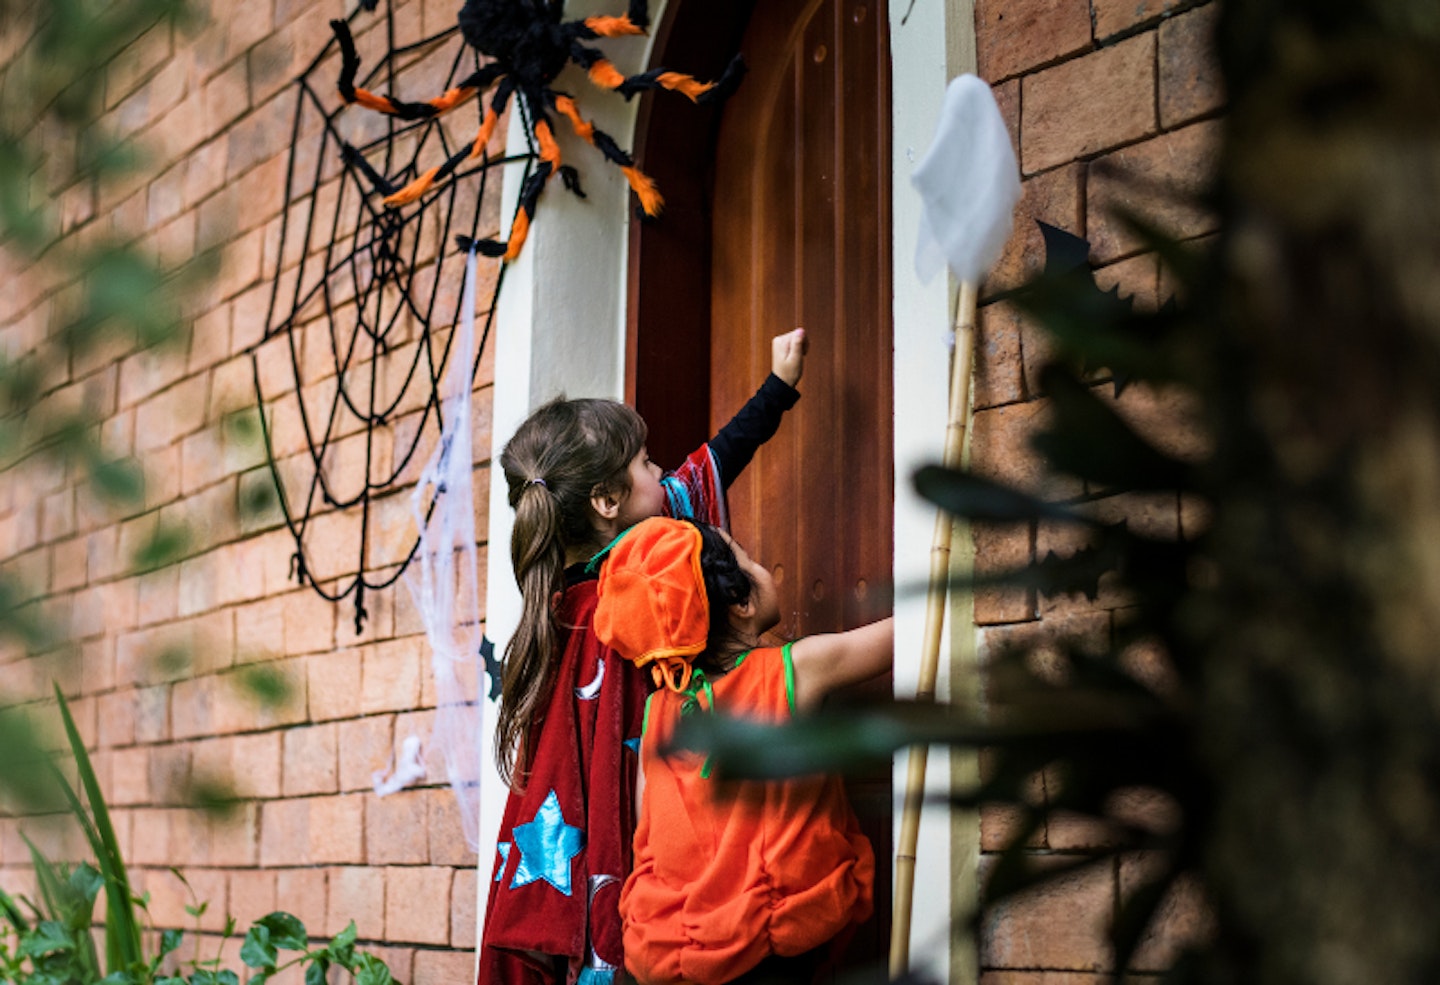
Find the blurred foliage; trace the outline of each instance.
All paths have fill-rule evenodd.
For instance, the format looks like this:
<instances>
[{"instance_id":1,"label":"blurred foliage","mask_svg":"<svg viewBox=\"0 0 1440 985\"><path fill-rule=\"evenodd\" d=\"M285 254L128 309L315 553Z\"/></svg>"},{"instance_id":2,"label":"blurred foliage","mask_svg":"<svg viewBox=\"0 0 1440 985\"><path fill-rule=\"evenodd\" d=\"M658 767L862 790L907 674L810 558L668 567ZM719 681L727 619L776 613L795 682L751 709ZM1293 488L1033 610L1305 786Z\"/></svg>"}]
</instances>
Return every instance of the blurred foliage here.
<instances>
[{"instance_id":1,"label":"blurred foliage","mask_svg":"<svg viewBox=\"0 0 1440 985\"><path fill-rule=\"evenodd\" d=\"M215 256L205 255L176 266L163 266L153 246L135 238L144 231L113 228L110 217L94 215L104 191L147 166L143 146L114 130L106 116L107 74L149 36L181 28L198 20L200 4L185 0L0 0L0 263L15 280L7 290L17 302L52 291L48 308L10 309L12 315L47 319L42 332L11 330L0 350L0 482L25 483L29 468L58 469L84 482L96 499L132 513L144 508L144 477L139 462L107 452L100 438L99 423L82 401L61 398L76 369L98 353L183 345L185 295L215 269ZM34 589L15 571L0 571L0 642L32 654L48 652L63 640L66 627L52 624L32 601ZM43 744L20 716L0 719L0 788L17 798L17 806L34 806L44 783L34 770L44 761ZM174 560L185 549L184 535L168 528L140 547L136 564L146 570Z\"/></svg>"},{"instance_id":2,"label":"blurred foliage","mask_svg":"<svg viewBox=\"0 0 1440 985\"><path fill-rule=\"evenodd\" d=\"M984 888L984 906L1101 861L1144 859L1110 926L1115 969L1127 969L1139 943L1159 931L1177 888L1202 901L1204 932L1178 944L1163 981L1218 983L1430 983L1440 978L1440 611L1440 283L1440 198L1434 191L1440 168L1440 21L1434 3L1409 0L1230 0L1220 8L1219 48L1229 95L1217 180L1202 202L1218 217L1218 236L1185 244L1166 237L1160 216L1127 216L1142 248L1158 253L1181 303L1144 313L1097 289L1087 270L1056 264L1016 299L1049 334L1052 359L1039 378L1049 408L1032 441L1048 472L1031 489L1009 489L975 475L926 468L915 479L921 493L961 518L1056 533L1051 542L1077 545L983 581L1036 589L1049 610L1069 597L1112 613L1110 634L1034 633L985 655L983 707L894 705L831 711L782 732L695 715L685 742L713 750L718 772L768 774L839 768L922 741L985 751L981 783L954 796L958 805L1005 807L1007 839ZM1195 415L1183 447L1143 433L1116 411L1131 386ZM1083 825L1090 850L1037 860L1051 821ZM1148 521L1136 505L1158 501L1180 514L1179 530Z\"/></svg>"},{"instance_id":3,"label":"blurred foliage","mask_svg":"<svg viewBox=\"0 0 1440 985\"><path fill-rule=\"evenodd\" d=\"M38 900L12 896L0 888L0 980L15 985L240 985L240 974L223 966L220 954L235 932L235 919L227 916L223 931L213 941L214 957L202 956L201 919L208 910L179 870L170 870L192 896L185 910L196 921L194 951L187 959L180 956L185 934L176 928L142 934L149 917L147 896L134 894L95 774L63 695L56 689L56 699L79 781L78 791L52 763L48 773L85 836L97 864L82 862L72 865L54 862L25 837L36 876ZM306 926L291 914L277 911L258 919L241 941L239 957L248 972L247 983L258 985L293 967L303 968L305 985L325 985L331 968L345 969L359 985L391 985L393 979L383 960L355 949L358 933L353 921L330 941L312 946ZM94 922L100 894L105 896L103 924Z\"/></svg>"}]
</instances>

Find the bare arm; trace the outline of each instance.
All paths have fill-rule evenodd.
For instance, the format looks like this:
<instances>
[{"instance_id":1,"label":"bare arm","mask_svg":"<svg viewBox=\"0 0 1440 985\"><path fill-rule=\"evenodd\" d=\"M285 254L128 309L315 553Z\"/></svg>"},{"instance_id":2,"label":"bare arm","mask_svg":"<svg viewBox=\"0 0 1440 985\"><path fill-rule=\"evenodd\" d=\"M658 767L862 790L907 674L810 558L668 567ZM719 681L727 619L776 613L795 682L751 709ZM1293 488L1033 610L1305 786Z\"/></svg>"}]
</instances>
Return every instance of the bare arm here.
<instances>
[{"instance_id":1,"label":"bare arm","mask_svg":"<svg viewBox=\"0 0 1440 985\"><path fill-rule=\"evenodd\" d=\"M893 664L893 617L845 632L807 637L793 644L791 654L795 678L795 700L797 712L812 711L833 690L878 676Z\"/></svg>"}]
</instances>

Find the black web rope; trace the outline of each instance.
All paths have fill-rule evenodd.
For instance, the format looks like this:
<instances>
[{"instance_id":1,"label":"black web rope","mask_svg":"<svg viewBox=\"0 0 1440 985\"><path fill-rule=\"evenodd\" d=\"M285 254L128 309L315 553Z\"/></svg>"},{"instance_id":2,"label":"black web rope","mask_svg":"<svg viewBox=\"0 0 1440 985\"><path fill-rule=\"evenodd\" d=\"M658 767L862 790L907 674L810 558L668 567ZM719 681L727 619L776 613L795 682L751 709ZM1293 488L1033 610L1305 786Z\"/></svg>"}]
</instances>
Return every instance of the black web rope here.
<instances>
[{"instance_id":1,"label":"black web rope","mask_svg":"<svg viewBox=\"0 0 1440 985\"><path fill-rule=\"evenodd\" d=\"M451 245L493 234L481 226L491 172L510 162L525 162L522 186L532 171L536 154L491 158L487 151L476 166L461 171L408 207L388 210L380 199L419 175L421 161L453 158L463 145L446 130L444 116L409 122L343 104L336 91L337 67L320 67L338 48L333 35L298 78L279 246L263 338L248 349L266 454L286 527L295 543L290 575L334 603L353 596L356 634L363 632L367 593L393 586L417 554L418 535L393 570L369 570L376 500L397 489L423 441L441 431L441 383L461 316L462 291L456 289L454 306L437 312L445 284L463 280L464 254ZM293 500L278 460L262 382L262 349L282 344L290 366L305 449L298 457L308 475ZM362 82L395 91L397 75L454 47L445 88L478 69L478 53L463 44L456 27L408 45L395 47L393 13L387 9L384 21L386 51ZM358 514L360 531L347 570L317 572L313 564L316 517L333 512ZM336 487L336 444L363 433L365 477L354 490ZM313 346L317 325L325 337L332 376L305 380L303 342ZM470 371L472 385L489 339L505 267L499 266ZM346 140L342 120L354 132L383 121L383 132L365 139ZM412 434L402 439L399 419L419 413ZM438 319L452 329L441 346L430 328ZM327 216L321 207L326 187L334 185L333 212ZM319 122L318 149L305 134L305 121ZM299 236L299 258L292 272L285 263ZM427 237L435 244L435 258L420 258ZM320 391L318 414L307 399L307 390ZM387 441L394 444L387 468L380 458ZM413 341L414 353L402 358L402 346ZM281 290L288 277L295 279L291 291ZM345 552L325 544L327 556ZM416 338L402 334L413 322Z\"/></svg>"}]
</instances>

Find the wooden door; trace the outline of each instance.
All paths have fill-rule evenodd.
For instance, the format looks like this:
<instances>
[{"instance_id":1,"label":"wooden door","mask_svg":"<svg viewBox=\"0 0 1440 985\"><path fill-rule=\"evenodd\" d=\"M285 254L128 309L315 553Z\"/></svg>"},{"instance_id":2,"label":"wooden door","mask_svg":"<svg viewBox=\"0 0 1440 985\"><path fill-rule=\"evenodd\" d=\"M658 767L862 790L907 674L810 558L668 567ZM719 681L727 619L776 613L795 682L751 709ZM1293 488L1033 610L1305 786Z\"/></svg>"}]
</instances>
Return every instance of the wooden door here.
<instances>
[{"instance_id":1,"label":"wooden door","mask_svg":"<svg viewBox=\"0 0 1440 985\"><path fill-rule=\"evenodd\" d=\"M893 427L889 193L889 59L884 6L871 0L765 0L755 6L742 46L752 72L722 113L717 149L712 221L710 352L710 423L718 428L743 402L770 366L772 338L799 325L811 341L798 405L730 491L732 530L753 556L772 568L779 586L783 639L851 628L889 614L893 523ZM889 770L847 782L852 802L877 856L876 917L860 929L846 963L883 962L888 943L892 807ZM889 680L868 687L876 695L889 694Z\"/></svg>"}]
</instances>

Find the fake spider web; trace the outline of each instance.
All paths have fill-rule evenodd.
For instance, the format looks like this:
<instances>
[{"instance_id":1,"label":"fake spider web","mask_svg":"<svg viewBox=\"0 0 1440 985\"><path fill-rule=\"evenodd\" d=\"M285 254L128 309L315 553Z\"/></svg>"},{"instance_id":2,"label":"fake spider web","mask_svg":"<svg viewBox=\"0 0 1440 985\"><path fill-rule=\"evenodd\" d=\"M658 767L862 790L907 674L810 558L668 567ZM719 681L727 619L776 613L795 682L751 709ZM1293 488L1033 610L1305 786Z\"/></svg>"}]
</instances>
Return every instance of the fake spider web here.
<instances>
[{"instance_id":1,"label":"fake spider web","mask_svg":"<svg viewBox=\"0 0 1440 985\"><path fill-rule=\"evenodd\" d=\"M265 448L286 528L294 541L291 576L331 602L351 601L356 635L364 631L368 596L406 578L431 646L437 708L428 743L443 756L467 842L478 850L482 720L481 668L499 680L492 646L481 636L474 510L471 396L486 351L504 271L502 262L456 251L454 240L495 236L499 223L497 166L523 159L527 177L535 156L484 157L407 208L387 209L380 199L408 182L433 158L448 158L474 134L475 121L464 111L411 123L343 106L335 87L340 58L333 36L297 80L285 198L264 337L250 351ZM364 81L390 90L447 88L476 69L477 57L454 29L397 47L393 11L388 9L360 41L382 51ZM425 775L417 738L410 737L389 775L375 774L376 793L385 795Z\"/></svg>"},{"instance_id":2,"label":"fake spider web","mask_svg":"<svg viewBox=\"0 0 1440 985\"><path fill-rule=\"evenodd\" d=\"M453 238L494 236L499 226L497 166L534 157L483 157L410 207L387 210L380 198L408 182L434 159L444 159L473 138L477 119L465 110L412 123L343 106L334 86L339 70L338 46L332 37L297 79L286 192L265 335L250 353L267 450L285 522L295 543L290 574L330 602L351 601L357 636L369 615L368 596L396 583L414 558L418 542L402 490L419 480L423 454L440 440L441 387L461 313L464 255L454 247ZM447 88L476 69L477 57L453 29L397 47L393 13L388 10L359 39L370 65L365 84L396 91ZM471 380L483 362L504 270L498 261L480 258L476 301L483 317L471 368Z\"/></svg>"}]
</instances>

